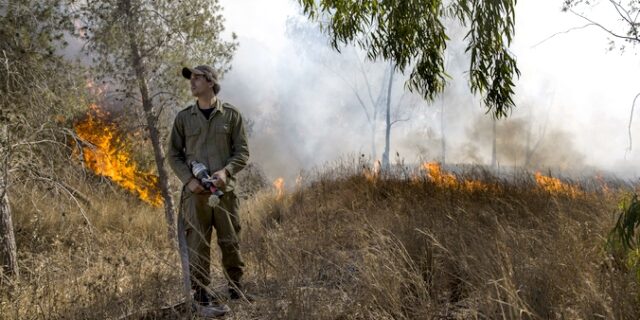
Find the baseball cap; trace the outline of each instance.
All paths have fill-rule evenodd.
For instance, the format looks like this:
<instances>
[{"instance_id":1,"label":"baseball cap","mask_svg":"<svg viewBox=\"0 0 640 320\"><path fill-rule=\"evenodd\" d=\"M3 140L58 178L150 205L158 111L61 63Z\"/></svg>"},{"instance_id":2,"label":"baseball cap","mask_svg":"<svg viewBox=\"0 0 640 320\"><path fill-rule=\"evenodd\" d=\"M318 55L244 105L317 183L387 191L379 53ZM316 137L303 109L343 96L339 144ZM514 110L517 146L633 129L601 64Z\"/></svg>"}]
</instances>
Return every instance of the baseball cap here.
<instances>
[{"instance_id":1,"label":"baseball cap","mask_svg":"<svg viewBox=\"0 0 640 320\"><path fill-rule=\"evenodd\" d=\"M184 67L182 70L182 74L184 78L189 79L191 78L192 74L204 75L206 79L214 83L213 90L216 95L220 90L220 85L218 79L217 73L212 67L205 65L200 65L193 68Z\"/></svg>"}]
</instances>

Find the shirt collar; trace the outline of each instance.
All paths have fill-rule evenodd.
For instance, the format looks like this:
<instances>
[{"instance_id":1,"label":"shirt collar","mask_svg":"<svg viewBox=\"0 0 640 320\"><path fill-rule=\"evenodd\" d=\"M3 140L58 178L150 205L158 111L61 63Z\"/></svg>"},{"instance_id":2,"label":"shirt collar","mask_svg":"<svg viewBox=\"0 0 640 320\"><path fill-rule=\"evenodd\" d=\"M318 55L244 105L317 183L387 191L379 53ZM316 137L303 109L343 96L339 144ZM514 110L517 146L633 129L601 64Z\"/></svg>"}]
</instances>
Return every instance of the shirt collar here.
<instances>
[{"instance_id":1,"label":"shirt collar","mask_svg":"<svg viewBox=\"0 0 640 320\"><path fill-rule=\"evenodd\" d=\"M215 97L214 96L215 101L213 102L215 111L213 113L219 112L222 114L224 114L224 109L222 103L219 98ZM194 104L191 108L191 112L192 114L196 114L199 112L198 108L198 104L197 99Z\"/></svg>"}]
</instances>

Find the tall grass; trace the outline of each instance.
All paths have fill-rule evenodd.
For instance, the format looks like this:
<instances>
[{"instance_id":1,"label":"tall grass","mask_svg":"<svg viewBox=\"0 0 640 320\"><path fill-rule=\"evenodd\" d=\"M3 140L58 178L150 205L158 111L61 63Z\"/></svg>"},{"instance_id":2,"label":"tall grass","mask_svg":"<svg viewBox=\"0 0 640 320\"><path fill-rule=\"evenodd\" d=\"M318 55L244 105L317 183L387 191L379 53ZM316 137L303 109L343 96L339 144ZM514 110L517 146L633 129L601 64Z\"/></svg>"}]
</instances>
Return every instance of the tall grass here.
<instances>
[{"instance_id":1,"label":"tall grass","mask_svg":"<svg viewBox=\"0 0 640 320\"><path fill-rule=\"evenodd\" d=\"M638 283L633 271L619 268L605 246L607 235L616 222L617 202L622 188L602 188L591 180L581 182L585 191L576 196L551 193L537 186L531 175L521 174L503 179L478 169L459 174L459 179L481 181L492 188L468 190L435 183L422 173L404 170L372 178L355 165L340 165L306 177L281 198L272 190L264 189L243 202L241 217L243 221L242 248L248 267L246 277L249 290L261 297L254 303L232 303L234 319L637 319L640 314ZM64 213L46 197L32 203L13 197L22 278L10 288L2 288L0 311L5 318L119 318L127 314L131 318L180 318L177 313L160 313L157 309L180 299L179 261L173 246L164 239L162 210L150 208L119 192L98 186L91 200L93 207L85 212L86 220L71 206ZM223 290L225 282L219 264L213 263L214 290ZM214 245L212 259L220 259Z\"/></svg>"}]
</instances>

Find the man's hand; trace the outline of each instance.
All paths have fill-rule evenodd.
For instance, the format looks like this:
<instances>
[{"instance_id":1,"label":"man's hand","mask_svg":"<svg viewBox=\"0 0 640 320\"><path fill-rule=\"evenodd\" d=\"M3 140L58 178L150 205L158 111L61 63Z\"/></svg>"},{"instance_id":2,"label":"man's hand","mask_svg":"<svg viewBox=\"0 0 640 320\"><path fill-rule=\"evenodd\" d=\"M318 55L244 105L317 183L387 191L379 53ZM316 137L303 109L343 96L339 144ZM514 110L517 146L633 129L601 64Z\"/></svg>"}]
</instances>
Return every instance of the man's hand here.
<instances>
[{"instance_id":1,"label":"man's hand","mask_svg":"<svg viewBox=\"0 0 640 320\"><path fill-rule=\"evenodd\" d=\"M187 183L187 189L193 193L204 193L205 191L205 189L197 179L193 178Z\"/></svg>"},{"instance_id":2,"label":"man's hand","mask_svg":"<svg viewBox=\"0 0 640 320\"><path fill-rule=\"evenodd\" d=\"M218 178L212 183L216 186L216 187L220 189L224 189L226 185L227 179L227 173L225 168L213 173L213 176Z\"/></svg>"}]
</instances>

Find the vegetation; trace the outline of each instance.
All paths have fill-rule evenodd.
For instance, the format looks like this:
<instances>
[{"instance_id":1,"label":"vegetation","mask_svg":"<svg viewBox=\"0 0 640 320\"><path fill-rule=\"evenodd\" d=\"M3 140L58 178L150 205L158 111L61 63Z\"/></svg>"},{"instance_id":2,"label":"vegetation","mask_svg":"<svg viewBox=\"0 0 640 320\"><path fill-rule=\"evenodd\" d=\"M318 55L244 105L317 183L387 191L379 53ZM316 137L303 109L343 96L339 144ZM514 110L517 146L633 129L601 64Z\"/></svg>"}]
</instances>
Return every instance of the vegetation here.
<instances>
[{"instance_id":1,"label":"vegetation","mask_svg":"<svg viewBox=\"0 0 640 320\"><path fill-rule=\"evenodd\" d=\"M446 318L521 319L582 318L635 319L640 312L640 258L637 233L640 205L637 198L627 196L637 186L614 180L592 179L572 183L537 173L518 172L507 178L495 176L479 168L468 168L465 173L452 174L433 163L414 168L397 165L382 173L359 162L346 162L300 178L289 192L269 188L259 167L254 164L241 173L243 250L246 256L248 289L260 297L255 303L232 303L234 319L403 319ZM32 1L0 1L0 134L0 264L0 314L3 319L46 318L92 319L97 318L180 318L185 315L170 307L182 298L180 259L173 243L166 235L166 222L175 194L164 188L165 212L116 187L117 179L107 179L87 171L82 152L102 147L79 138L74 129L90 104L83 69L59 56L69 35L79 30L103 80L114 84L127 107L141 103L160 176L162 172L161 131L156 127L162 106L182 99L184 87L172 85L180 66L207 60L226 71L236 43L219 39L223 21L216 1ZM507 49L513 33L513 1L472 2L461 0L445 7L442 3L363 1L348 7L344 1L302 2L307 14L316 17L332 12L330 28L336 48L340 42L357 41L371 56L393 60L401 68L415 68L411 85L429 98L441 90L446 77L441 61L447 38L441 20L452 17L470 25L469 42L472 90L486 91L485 103L499 117L512 106L512 78L518 71ZM223 292L227 285L219 265L213 263L214 291ZM108 152L146 152L137 146ZM131 174L151 173L129 165ZM116 126L99 124L110 129L117 140ZM165 188L175 178L165 174ZM369 26L375 31L360 38ZM425 10L409 11L408 4ZM74 27L72 21L86 23Z\"/></svg>"},{"instance_id":2,"label":"vegetation","mask_svg":"<svg viewBox=\"0 0 640 320\"><path fill-rule=\"evenodd\" d=\"M631 319L638 315L638 283L633 270L619 268L604 241L616 221L613 214L621 191L630 187L617 181L586 180L569 188L567 183L551 177L521 173L503 180L474 167L464 174L452 175L432 164L427 171L400 167L394 175L380 176L356 163L347 163L301 179L293 191L282 195L265 187L242 205L243 247L248 265L249 288L261 297L255 304L231 304L234 319L378 319L467 318L504 319L592 318ZM106 200L97 202L88 213L95 230L91 234L82 218L71 210L63 216L39 202L39 215L26 214L32 209L20 198L13 200L19 231L17 237L24 275L11 293L4 291L0 303L0 313L11 318L37 317L60 318L151 317L178 318L178 314L159 308L180 298L179 257L164 235L162 213L119 191L87 182L81 184L84 192ZM224 292L225 284L220 267L214 263L214 290ZM212 251L215 260L219 258L217 250Z\"/></svg>"},{"instance_id":3,"label":"vegetation","mask_svg":"<svg viewBox=\"0 0 640 320\"><path fill-rule=\"evenodd\" d=\"M87 52L94 57L95 69L103 81L108 81L114 85L119 96L127 105L141 105L144 115L146 129L153 148L154 158L158 174L158 181L164 204L169 238L175 238L175 214L168 184L169 176L164 164L165 157L161 139L158 118L165 107L179 105L186 97L186 87L179 82L182 78L177 76L182 67L205 63L219 68L221 72L228 70L231 57L237 43L221 40L220 35L224 29L222 16L218 13L221 8L216 1L191 0L187 1L163 1L129 0L95 1L90 0L78 6L76 17L83 22L78 35L88 43Z\"/></svg>"},{"instance_id":4,"label":"vegetation","mask_svg":"<svg viewBox=\"0 0 640 320\"><path fill-rule=\"evenodd\" d=\"M46 190L44 194L66 197L75 193L65 182L68 170L57 165L67 160L72 146L69 142L75 138L69 127L75 112L83 103L85 91L80 68L56 54L64 45L64 32L72 28L71 21L67 20L64 6L58 1L10 1L0 3L0 69L0 239L0 275L0 283L4 283L5 276L18 273L11 217L11 207L8 202L16 185L39 191Z\"/></svg>"},{"instance_id":5,"label":"vegetation","mask_svg":"<svg viewBox=\"0 0 640 320\"><path fill-rule=\"evenodd\" d=\"M515 15L515 0L485 1L458 0L454 1L429 1L425 0L405 1L387 1L371 0L354 2L350 1L331 1L299 0L308 16L319 21L332 38L332 44L338 51L342 44L355 43L365 50L370 59L380 59L389 60L401 71L411 69L410 78L407 82L408 87L417 91L430 100L443 91L447 78L444 57L449 38L445 25L446 19L453 19L468 28L465 38L470 56L469 77L471 92L484 94L484 105L498 118L505 116L514 105L513 98L515 85L513 79L520 75L515 59L508 49L514 35Z\"/></svg>"}]
</instances>

